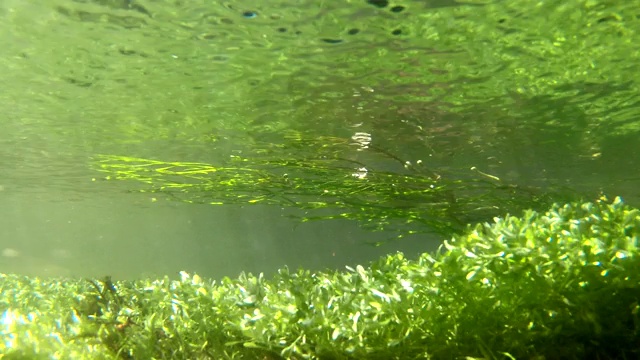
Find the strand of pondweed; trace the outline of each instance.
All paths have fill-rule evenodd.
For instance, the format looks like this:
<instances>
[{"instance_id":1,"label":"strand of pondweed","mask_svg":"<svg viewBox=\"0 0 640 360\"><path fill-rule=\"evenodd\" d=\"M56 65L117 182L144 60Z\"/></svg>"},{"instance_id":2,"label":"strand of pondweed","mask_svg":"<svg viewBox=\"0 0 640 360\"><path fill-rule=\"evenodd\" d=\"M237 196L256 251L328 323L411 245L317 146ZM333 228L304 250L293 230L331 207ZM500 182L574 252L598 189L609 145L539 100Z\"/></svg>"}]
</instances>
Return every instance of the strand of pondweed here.
<instances>
[{"instance_id":1,"label":"strand of pondweed","mask_svg":"<svg viewBox=\"0 0 640 360\"><path fill-rule=\"evenodd\" d=\"M107 174L106 179L134 180L146 184L139 191L162 194L181 201L208 204L256 204L273 205L304 210L304 215L289 214L301 221L340 219L355 220L368 229L376 231L396 230L400 237L412 234L434 232L449 236L464 229L465 224L518 209L550 203L550 197L539 191L501 184L485 178L469 177L457 179L453 176L433 176L409 169L402 174L371 169L366 171L366 175L356 174L350 161L334 157L303 159L289 158L276 160L257 157L252 159L235 156L224 167L200 163L163 162L155 160L106 155L96 156L96 169Z\"/></svg>"}]
</instances>

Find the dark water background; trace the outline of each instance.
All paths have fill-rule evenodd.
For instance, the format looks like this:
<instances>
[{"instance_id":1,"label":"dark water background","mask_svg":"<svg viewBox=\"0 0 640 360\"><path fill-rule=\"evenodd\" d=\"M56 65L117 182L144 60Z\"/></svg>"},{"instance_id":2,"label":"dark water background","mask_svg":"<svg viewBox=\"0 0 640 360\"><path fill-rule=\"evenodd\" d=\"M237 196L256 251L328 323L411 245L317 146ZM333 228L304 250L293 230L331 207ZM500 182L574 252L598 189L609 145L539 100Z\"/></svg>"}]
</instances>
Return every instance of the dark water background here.
<instances>
[{"instance_id":1,"label":"dark water background","mask_svg":"<svg viewBox=\"0 0 640 360\"><path fill-rule=\"evenodd\" d=\"M544 189L563 188L586 198L621 195L627 203L640 206L640 137L639 72L640 14L630 1L571 1L542 3L534 1L263 1L258 3L246 1L6 0L0 4L0 220L0 271L46 276L112 276L120 278L174 274L181 270L217 277L248 271L269 273L284 265L320 269L359 264L399 249L411 255L436 248L443 237L426 235L373 247L366 242L383 241L395 234L365 231L351 220L336 220L302 223L283 216L295 211L282 206L256 206L190 204L136 191L136 183L106 180L92 165L96 155L107 154L180 162L224 163L231 157L265 153L274 159L315 156L319 144L281 150L291 133L313 139L349 139L363 132L382 153L352 146L339 155L381 171L402 173L404 162L421 163L430 170L474 177L473 167L513 185Z\"/></svg>"}]
</instances>

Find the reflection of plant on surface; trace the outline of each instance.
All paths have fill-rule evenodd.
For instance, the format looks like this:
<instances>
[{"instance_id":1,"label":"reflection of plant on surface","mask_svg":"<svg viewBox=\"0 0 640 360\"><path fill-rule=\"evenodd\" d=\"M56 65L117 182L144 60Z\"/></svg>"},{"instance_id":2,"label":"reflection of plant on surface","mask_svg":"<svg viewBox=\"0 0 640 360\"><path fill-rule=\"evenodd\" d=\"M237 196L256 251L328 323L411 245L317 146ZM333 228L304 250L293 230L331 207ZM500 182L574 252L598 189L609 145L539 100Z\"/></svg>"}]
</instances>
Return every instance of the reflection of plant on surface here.
<instances>
[{"instance_id":1,"label":"reflection of plant on surface","mask_svg":"<svg viewBox=\"0 0 640 360\"><path fill-rule=\"evenodd\" d=\"M248 274L213 282L182 272L180 281L144 279L131 282L100 282L43 280L0 274L0 307L4 312L0 328L0 353L11 358L33 358L55 354L58 358L87 359L320 359L513 358L614 359L637 358L640 351L640 291L639 254L640 212L616 199L611 205L605 202L557 205L543 213L526 211L522 217L504 217L489 224L477 225L447 242L436 254L424 254L412 261L399 253L386 256L370 264L341 271L319 272L280 270L272 279Z\"/></svg>"},{"instance_id":2,"label":"reflection of plant on surface","mask_svg":"<svg viewBox=\"0 0 640 360\"><path fill-rule=\"evenodd\" d=\"M171 162L122 156L100 155L95 158L96 169L108 174L107 179L134 180L145 184L139 191L163 194L189 203L220 204L264 204L301 209L305 211L302 221L339 218L356 220L366 228L374 230L400 230L401 236L414 233L435 232L448 235L463 229L468 223L527 208L550 205L552 192L534 188L524 188L504 183L495 177L475 169L466 173L442 174L421 164L411 164L382 149L371 147L367 149L404 166L401 172L379 171L373 166L349 158L348 154L353 152L353 143L346 139L330 137L310 139L297 136L288 136L286 144L271 144L254 152L254 156L243 157L234 155L222 165L191 162ZM563 198L554 194L553 202Z\"/></svg>"}]
</instances>

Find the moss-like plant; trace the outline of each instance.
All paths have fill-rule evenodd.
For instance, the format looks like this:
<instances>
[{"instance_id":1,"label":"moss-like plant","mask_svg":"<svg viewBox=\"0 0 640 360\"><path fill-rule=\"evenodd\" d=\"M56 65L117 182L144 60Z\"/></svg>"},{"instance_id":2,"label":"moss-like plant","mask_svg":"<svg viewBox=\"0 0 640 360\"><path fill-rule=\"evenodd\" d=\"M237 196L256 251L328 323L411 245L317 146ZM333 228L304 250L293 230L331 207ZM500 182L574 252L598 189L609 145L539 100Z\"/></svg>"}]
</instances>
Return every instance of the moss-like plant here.
<instances>
[{"instance_id":1,"label":"moss-like plant","mask_svg":"<svg viewBox=\"0 0 640 360\"><path fill-rule=\"evenodd\" d=\"M411 260L399 253L379 259L368 266L347 267L347 271L318 272L281 270L271 279L247 274L214 282L181 272L181 280L158 279L129 282L41 280L2 274L0 349L4 359L39 358L108 359L344 359L555 358L580 359L588 357L604 359L637 358L640 354L640 250L640 211L626 206L618 198L614 202L556 205L544 214L529 210L520 217L509 216L467 228L467 232L446 242L438 252Z\"/></svg>"}]
</instances>

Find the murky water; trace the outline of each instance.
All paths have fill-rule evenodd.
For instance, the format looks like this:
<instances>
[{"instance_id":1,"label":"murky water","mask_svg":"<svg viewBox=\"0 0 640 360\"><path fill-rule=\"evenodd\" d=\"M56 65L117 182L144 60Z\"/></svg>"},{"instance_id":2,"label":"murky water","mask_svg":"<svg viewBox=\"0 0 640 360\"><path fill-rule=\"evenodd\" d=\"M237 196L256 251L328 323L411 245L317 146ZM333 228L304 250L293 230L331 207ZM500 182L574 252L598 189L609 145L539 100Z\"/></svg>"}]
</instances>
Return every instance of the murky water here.
<instances>
[{"instance_id":1,"label":"murky water","mask_svg":"<svg viewBox=\"0 0 640 360\"><path fill-rule=\"evenodd\" d=\"M429 172L467 179L479 176L470 168L501 179L505 184L538 189L567 188L589 199L601 192L623 196L628 203L640 205L639 147L640 113L638 89L640 24L630 1L565 1L561 5L523 1L418 2L414 1L277 1L249 2L96 0L4 1L0 6L0 198L0 271L33 275L98 276L107 274L122 278L192 271L211 276L234 275L243 270L269 272L284 265L317 269L359 263L398 249L412 253L435 248L441 237L428 235L372 248L366 241L381 241L394 234L363 231L354 221L334 220L303 223L285 217L300 210L274 205L253 206L188 204L160 194L138 193L140 183L108 180L95 169L96 155L114 155L174 162L200 162L221 166L234 157L303 161L317 158L330 145L345 143L330 155L366 165L366 172L356 166L351 173L361 177L378 172L403 173L405 161L425 167ZM394 206L407 206L413 199L397 199ZM293 136L308 139L288 147ZM322 198L322 191L308 194L310 198Z\"/></svg>"}]
</instances>

